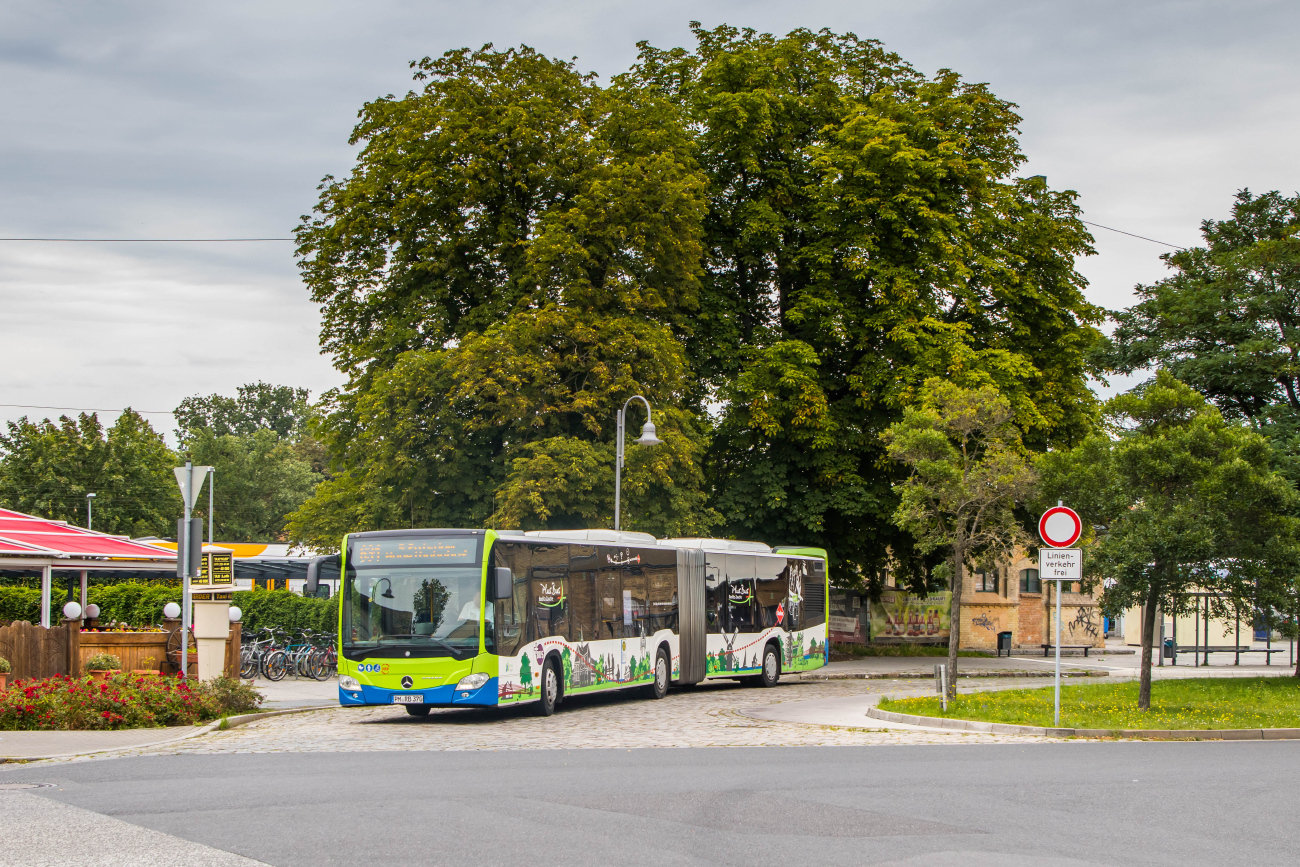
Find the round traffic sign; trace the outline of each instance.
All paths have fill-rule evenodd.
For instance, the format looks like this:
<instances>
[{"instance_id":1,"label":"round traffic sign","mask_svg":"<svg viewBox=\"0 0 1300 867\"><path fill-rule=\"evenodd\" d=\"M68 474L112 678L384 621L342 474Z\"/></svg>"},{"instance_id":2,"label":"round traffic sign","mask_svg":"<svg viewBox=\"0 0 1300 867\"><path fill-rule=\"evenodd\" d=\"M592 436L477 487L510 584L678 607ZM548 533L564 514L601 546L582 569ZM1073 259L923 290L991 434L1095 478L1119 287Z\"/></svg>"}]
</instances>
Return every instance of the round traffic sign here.
<instances>
[{"instance_id":1,"label":"round traffic sign","mask_svg":"<svg viewBox=\"0 0 1300 867\"><path fill-rule=\"evenodd\" d=\"M1078 514L1068 507L1058 506L1048 510L1041 516L1038 527L1040 536L1048 546L1056 548L1066 548L1078 541L1082 532L1082 523Z\"/></svg>"}]
</instances>

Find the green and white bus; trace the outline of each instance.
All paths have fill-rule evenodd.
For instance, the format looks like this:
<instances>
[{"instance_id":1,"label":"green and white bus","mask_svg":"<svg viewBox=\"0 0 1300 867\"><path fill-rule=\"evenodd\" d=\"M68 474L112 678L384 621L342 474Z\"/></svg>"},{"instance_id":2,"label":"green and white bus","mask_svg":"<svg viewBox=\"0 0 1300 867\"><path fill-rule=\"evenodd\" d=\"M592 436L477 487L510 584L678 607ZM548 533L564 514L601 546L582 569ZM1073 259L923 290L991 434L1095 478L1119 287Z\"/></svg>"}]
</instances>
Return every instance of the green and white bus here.
<instances>
[{"instance_id":1,"label":"green and white bus","mask_svg":"<svg viewBox=\"0 0 1300 867\"><path fill-rule=\"evenodd\" d=\"M828 572L825 550L712 539L656 539L648 534L602 530L521 532L486 530L429 529L353 533L345 537L340 555L314 560L304 592L311 596L321 568L340 567L339 700L343 706L402 704L411 715L423 716L433 707L508 705L535 702L540 713L550 716L565 696L635 686L662 698L672 684L694 684L711 678L736 678L755 685L774 686L781 673L819 668L827 662Z\"/></svg>"}]
</instances>

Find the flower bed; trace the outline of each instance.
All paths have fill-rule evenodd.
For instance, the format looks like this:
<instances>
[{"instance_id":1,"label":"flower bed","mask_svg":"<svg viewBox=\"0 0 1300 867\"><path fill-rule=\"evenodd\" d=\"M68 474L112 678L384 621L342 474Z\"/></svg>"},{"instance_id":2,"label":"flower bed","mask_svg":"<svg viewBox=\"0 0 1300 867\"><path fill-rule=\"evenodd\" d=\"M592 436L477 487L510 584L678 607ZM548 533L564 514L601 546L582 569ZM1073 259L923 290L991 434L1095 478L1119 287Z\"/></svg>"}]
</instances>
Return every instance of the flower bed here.
<instances>
[{"instance_id":1,"label":"flower bed","mask_svg":"<svg viewBox=\"0 0 1300 867\"><path fill-rule=\"evenodd\" d=\"M19 680L0 693L0 730L102 730L191 725L227 715L255 711L262 701L261 695L237 680L221 678L208 682L186 681L169 677L147 677L119 674L102 681L58 675L40 680Z\"/></svg>"}]
</instances>

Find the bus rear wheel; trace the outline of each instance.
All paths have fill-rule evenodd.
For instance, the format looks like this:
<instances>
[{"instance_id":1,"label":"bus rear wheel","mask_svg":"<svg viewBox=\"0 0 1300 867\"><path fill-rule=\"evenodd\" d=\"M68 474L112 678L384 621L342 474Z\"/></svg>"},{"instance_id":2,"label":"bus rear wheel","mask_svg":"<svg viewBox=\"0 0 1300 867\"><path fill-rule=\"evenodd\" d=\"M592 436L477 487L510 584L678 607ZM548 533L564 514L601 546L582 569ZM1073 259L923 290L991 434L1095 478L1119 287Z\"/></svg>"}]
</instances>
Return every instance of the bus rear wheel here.
<instances>
[{"instance_id":1,"label":"bus rear wheel","mask_svg":"<svg viewBox=\"0 0 1300 867\"><path fill-rule=\"evenodd\" d=\"M408 714L414 717L426 717L429 715L431 708L427 706L415 705L406 705L405 709Z\"/></svg>"},{"instance_id":2,"label":"bus rear wheel","mask_svg":"<svg viewBox=\"0 0 1300 867\"><path fill-rule=\"evenodd\" d=\"M662 699L667 695L671 677L670 662L667 650L661 647L657 654L651 686L648 688L650 697L657 699Z\"/></svg>"},{"instance_id":3,"label":"bus rear wheel","mask_svg":"<svg viewBox=\"0 0 1300 867\"><path fill-rule=\"evenodd\" d=\"M546 659L541 676L539 710L542 716L550 716L554 714L559 703L559 676L556 670L556 665L554 659Z\"/></svg>"}]
</instances>

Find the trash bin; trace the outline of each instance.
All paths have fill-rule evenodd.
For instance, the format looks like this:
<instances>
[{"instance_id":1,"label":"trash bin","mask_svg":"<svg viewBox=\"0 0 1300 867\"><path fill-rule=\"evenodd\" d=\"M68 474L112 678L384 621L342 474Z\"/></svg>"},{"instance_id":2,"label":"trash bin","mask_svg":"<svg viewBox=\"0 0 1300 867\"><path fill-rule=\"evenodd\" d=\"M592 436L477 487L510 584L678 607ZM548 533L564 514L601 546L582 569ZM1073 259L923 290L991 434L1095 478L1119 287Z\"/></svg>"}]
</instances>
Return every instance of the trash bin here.
<instances>
[{"instance_id":1,"label":"trash bin","mask_svg":"<svg viewBox=\"0 0 1300 867\"><path fill-rule=\"evenodd\" d=\"M1166 638L1163 643L1163 655L1165 659L1173 659L1173 638Z\"/></svg>"},{"instance_id":2,"label":"trash bin","mask_svg":"<svg viewBox=\"0 0 1300 867\"><path fill-rule=\"evenodd\" d=\"M1004 631L997 634L997 653L1000 658L1004 650L1009 659L1012 647L1012 631Z\"/></svg>"}]
</instances>

